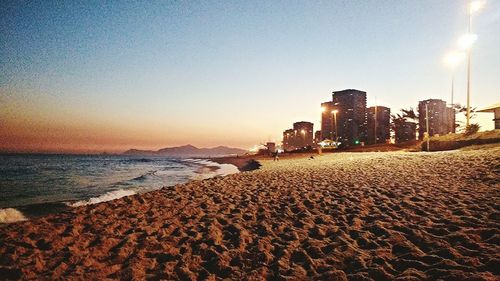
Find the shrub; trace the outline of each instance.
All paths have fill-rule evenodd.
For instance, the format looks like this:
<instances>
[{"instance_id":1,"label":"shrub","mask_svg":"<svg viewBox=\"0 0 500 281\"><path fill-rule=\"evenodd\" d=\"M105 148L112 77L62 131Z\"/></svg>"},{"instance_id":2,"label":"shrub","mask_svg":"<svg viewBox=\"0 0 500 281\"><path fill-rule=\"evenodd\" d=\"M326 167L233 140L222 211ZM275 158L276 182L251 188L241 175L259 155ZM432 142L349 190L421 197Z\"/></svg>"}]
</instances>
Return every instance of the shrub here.
<instances>
[{"instance_id":1,"label":"shrub","mask_svg":"<svg viewBox=\"0 0 500 281\"><path fill-rule=\"evenodd\" d=\"M465 136L469 136L475 134L479 131L480 127L480 125L476 123L473 123L466 127L464 133Z\"/></svg>"}]
</instances>

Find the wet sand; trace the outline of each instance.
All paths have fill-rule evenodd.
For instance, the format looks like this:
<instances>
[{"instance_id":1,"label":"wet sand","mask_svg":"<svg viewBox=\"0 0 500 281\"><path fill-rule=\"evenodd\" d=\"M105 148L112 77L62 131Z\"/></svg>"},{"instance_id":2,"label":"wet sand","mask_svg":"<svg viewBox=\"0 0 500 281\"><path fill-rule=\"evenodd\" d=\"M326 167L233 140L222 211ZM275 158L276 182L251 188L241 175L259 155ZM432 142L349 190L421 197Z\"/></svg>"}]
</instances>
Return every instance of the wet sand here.
<instances>
[{"instance_id":1,"label":"wet sand","mask_svg":"<svg viewBox=\"0 0 500 281\"><path fill-rule=\"evenodd\" d=\"M437 280L500 280L500 146L477 150L425 153L393 152L371 153L338 153L299 159L288 159L277 162L260 160L263 165L259 170L194 182L100 204L75 208L71 211L24 222L0 225L0 278L47 279L145 279L218 280L224 278L250 280Z\"/></svg>"}]
</instances>

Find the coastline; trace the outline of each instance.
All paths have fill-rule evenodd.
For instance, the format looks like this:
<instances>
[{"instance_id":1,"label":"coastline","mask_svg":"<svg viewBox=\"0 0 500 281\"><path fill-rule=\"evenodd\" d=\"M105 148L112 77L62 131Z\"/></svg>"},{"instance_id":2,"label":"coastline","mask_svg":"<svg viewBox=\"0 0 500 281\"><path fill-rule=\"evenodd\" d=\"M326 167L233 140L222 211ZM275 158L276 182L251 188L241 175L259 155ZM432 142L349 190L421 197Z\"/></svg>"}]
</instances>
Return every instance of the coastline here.
<instances>
[{"instance_id":1,"label":"coastline","mask_svg":"<svg viewBox=\"0 0 500 281\"><path fill-rule=\"evenodd\" d=\"M230 164L236 166L240 172L243 172L252 171L260 168L261 165L256 156L252 155L247 155L249 156L232 156L218 157L210 158L210 162L211 161L221 164Z\"/></svg>"},{"instance_id":2,"label":"coastline","mask_svg":"<svg viewBox=\"0 0 500 281\"><path fill-rule=\"evenodd\" d=\"M44 202L40 200L33 200L36 202L18 205L8 205L0 208L0 224L27 220L52 214L66 212L70 212L72 208L87 205L91 205L114 200L127 196L149 192L173 185L180 184L177 182L165 182L159 187L150 186L144 183L142 188L135 187L110 189L108 186L102 186L103 193L92 195L86 198L70 199L66 199L58 201L50 201ZM218 163L209 159L197 158L187 158L183 159L172 159L175 161L181 161L187 166L186 170L192 173L189 178L184 180L184 183L192 181L204 180L213 177L218 177L239 172L238 168L230 163ZM157 171L149 171L139 176L134 175L129 181L136 181L144 179L148 176L154 175ZM138 158L130 158L135 161L144 162L149 162L150 159ZM60 155L49 155L49 157L57 157ZM82 192L85 192L85 187L81 186ZM91 157L86 154L85 157ZM120 179L119 183L123 182Z\"/></svg>"},{"instance_id":3,"label":"coastline","mask_svg":"<svg viewBox=\"0 0 500 281\"><path fill-rule=\"evenodd\" d=\"M336 153L313 158L294 157L275 162L270 159L257 159L263 166L257 170L182 184L102 203L74 208L71 212L50 215L32 220L0 226L0 273L7 278L37 279L66 278L96 279L100 278L125 279L239 279L258 280L263 279L384 280L401 279L412 280L445 279L460 280L471 278L478 280L498 280L498 212L495 208L499 197L498 170L500 146L477 150L428 153L422 152Z\"/></svg>"}]
</instances>

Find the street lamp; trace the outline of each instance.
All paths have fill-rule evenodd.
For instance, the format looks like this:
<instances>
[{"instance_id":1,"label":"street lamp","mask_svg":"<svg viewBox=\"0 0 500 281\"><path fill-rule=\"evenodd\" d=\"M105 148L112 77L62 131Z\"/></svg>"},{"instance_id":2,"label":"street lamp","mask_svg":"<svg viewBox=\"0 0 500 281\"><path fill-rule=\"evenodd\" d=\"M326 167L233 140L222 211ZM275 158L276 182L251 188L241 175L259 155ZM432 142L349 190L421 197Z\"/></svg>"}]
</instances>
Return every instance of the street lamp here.
<instances>
[{"instance_id":1,"label":"street lamp","mask_svg":"<svg viewBox=\"0 0 500 281\"><path fill-rule=\"evenodd\" d=\"M330 112L334 115L335 131L335 145L337 149L338 147L338 139L337 122L337 116L338 110L332 110L332 112ZM333 135L332 138L333 140Z\"/></svg>"},{"instance_id":2,"label":"street lamp","mask_svg":"<svg viewBox=\"0 0 500 281\"><path fill-rule=\"evenodd\" d=\"M470 13L472 14L478 12L484 5L484 1L477 0L479 1L474 1L469 4Z\"/></svg>"},{"instance_id":3,"label":"street lamp","mask_svg":"<svg viewBox=\"0 0 500 281\"><path fill-rule=\"evenodd\" d=\"M471 62L471 47L473 43L477 40L477 35L471 34L472 15L480 10L484 4L484 2L480 0L469 2L468 13L468 33L462 37L459 41L459 43L463 48L467 50L467 58L468 62L467 69L467 111L466 126L469 126L470 122L470 86L471 66L470 68Z\"/></svg>"},{"instance_id":4,"label":"street lamp","mask_svg":"<svg viewBox=\"0 0 500 281\"><path fill-rule=\"evenodd\" d=\"M451 87L451 107L454 108L454 85L455 69L458 64L465 58L465 56L464 52L454 51L452 51L446 55L444 60L447 65L450 66L452 72Z\"/></svg>"}]
</instances>

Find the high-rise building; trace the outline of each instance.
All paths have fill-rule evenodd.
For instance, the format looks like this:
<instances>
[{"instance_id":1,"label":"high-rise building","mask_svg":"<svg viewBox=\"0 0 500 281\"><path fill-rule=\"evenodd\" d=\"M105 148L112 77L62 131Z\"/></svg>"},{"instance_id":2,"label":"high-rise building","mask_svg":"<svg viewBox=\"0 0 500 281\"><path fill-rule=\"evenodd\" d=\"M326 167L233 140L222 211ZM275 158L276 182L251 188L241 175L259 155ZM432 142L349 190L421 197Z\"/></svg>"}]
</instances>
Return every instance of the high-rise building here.
<instances>
[{"instance_id":1,"label":"high-rise building","mask_svg":"<svg viewBox=\"0 0 500 281\"><path fill-rule=\"evenodd\" d=\"M304 121L299 121L301 122L294 122L293 127L295 135L295 142L297 147L300 148L310 147L313 146L313 140L314 134L313 127L313 123Z\"/></svg>"},{"instance_id":2,"label":"high-rise building","mask_svg":"<svg viewBox=\"0 0 500 281\"><path fill-rule=\"evenodd\" d=\"M366 101L366 92L352 89L346 89L348 90L337 91L333 92L332 98L333 106L333 110L337 110L337 113L333 117L336 121L337 125L333 124L334 137L344 146L358 145L359 144L366 141L367 133Z\"/></svg>"},{"instance_id":3,"label":"high-rise building","mask_svg":"<svg viewBox=\"0 0 500 281\"><path fill-rule=\"evenodd\" d=\"M333 135L334 117L332 112L334 109L333 104L334 106L333 102L329 101L331 102L325 102L321 104L322 109L321 128L321 140L323 140L328 139L333 140L334 136Z\"/></svg>"},{"instance_id":4,"label":"high-rise building","mask_svg":"<svg viewBox=\"0 0 500 281\"><path fill-rule=\"evenodd\" d=\"M455 114L455 109L452 107L446 107L446 112L448 128L448 133L455 133L456 129L455 123L456 125Z\"/></svg>"},{"instance_id":5,"label":"high-rise building","mask_svg":"<svg viewBox=\"0 0 500 281\"><path fill-rule=\"evenodd\" d=\"M320 130L317 130L314 135L314 142L316 145L322 141L322 134Z\"/></svg>"},{"instance_id":6,"label":"high-rise building","mask_svg":"<svg viewBox=\"0 0 500 281\"><path fill-rule=\"evenodd\" d=\"M420 101L418 106L419 118L419 139L423 139L425 131L427 133L427 123L426 116L428 116L429 130L429 136L442 135L454 132L455 124L455 118L454 109L447 107L446 102L442 100L438 99L427 99L429 100ZM426 104L427 106L427 113L426 110Z\"/></svg>"},{"instance_id":7,"label":"high-rise building","mask_svg":"<svg viewBox=\"0 0 500 281\"><path fill-rule=\"evenodd\" d=\"M294 143L294 130L292 129L288 129L283 132L283 149L286 151L290 151L295 150Z\"/></svg>"},{"instance_id":8,"label":"high-rise building","mask_svg":"<svg viewBox=\"0 0 500 281\"><path fill-rule=\"evenodd\" d=\"M268 152L273 153L277 152L276 151L276 144L273 142L267 142L266 145Z\"/></svg>"},{"instance_id":9,"label":"high-rise building","mask_svg":"<svg viewBox=\"0 0 500 281\"><path fill-rule=\"evenodd\" d=\"M416 140L416 130L417 124L413 122L407 121L401 121L403 122L398 122L394 124L395 128L395 141L396 143L400 143L408 141Z\"/></svg>"},{"instance_id":10,"label":"high-rise building","mask_svg":"<svg viewBox=\"0 0 500 281\"><path fill-rule=\"evenodd\" d=\"M367 113L367 143L369 144L386 143L390 138L390 108L382 106L373 106L368 108Z\"/></svg>"},{"instance_id":11,"label":"high-rise building","mask_svg":"<svg viewBox=\"0 0 500 281\"><path fill-rule=\"evenodd\" d=\"M283 132L283 149L286 151L291 151L314 146L313 136L314 138L313 123L304 121L300 121L302 122L297 122L293 124L293 129L288 129Z\"/></svg>"}]
</instances>

